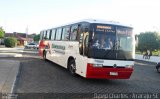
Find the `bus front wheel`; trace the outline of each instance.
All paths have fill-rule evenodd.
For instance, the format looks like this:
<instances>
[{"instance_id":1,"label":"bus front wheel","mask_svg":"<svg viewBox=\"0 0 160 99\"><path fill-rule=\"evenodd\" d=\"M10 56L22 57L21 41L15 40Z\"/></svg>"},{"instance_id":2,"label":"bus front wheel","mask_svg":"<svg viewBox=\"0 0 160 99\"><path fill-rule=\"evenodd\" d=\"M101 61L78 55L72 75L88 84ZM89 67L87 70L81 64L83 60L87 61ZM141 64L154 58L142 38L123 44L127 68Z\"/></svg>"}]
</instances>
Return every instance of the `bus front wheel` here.
<instances>
[{"instance_id":1,"label":"bus front wheel","mask_svg":"<svg viewBox=\"0 0 160 99\"><path fill-rule=\"evenodd\" d=\"M72 60L69 62L69 66L68 69L69 67L69 71L72 75L76 75L75 71L76 73L76 65L74 60Z\"/></svg>"}]
</instances>

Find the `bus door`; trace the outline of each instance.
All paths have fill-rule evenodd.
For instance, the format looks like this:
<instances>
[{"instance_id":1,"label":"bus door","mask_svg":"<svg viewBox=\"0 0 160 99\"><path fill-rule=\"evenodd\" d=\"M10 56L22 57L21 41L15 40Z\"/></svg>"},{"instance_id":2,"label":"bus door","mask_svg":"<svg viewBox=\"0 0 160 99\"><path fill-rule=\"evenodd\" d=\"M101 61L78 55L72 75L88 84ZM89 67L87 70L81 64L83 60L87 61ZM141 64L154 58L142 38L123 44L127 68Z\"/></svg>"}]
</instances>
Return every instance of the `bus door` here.
<instances>
[{"instance_id":1,"label":"bus door","mask_svg":"<svg viewBox=\"0 0 160 99\"><path fill-rule=\"evenodd\" d=\"M79 44L79 51L80 55L86 56L87 54L88 45L89 31L87 30L89 30L87 25L86 24L82 24L81 27L80 33Z\"/></svg>"},{"instance_id":2,"label":"bus door","mask_svg":"<svg viewBox=\"0 0 160 99\"><path fill-rule=\"evenodd\" d=\"M89 28L88 30L89 25L84 23L85 24L82 23L79 28L79 34L78 32L79 36L78 34L79 46L79 53L78 57L79 55L78 59L79 58L77 62L79 63L77 63L78 65L77 67L76 65L77 71L78 72L81 74L81 73L85 73L86 68L87 64L87 56L86 58L87 54L88 47L88 43L89 31L88 33ZM85 77L85 74L84 75Z\"/></svg>"}]
</instances>

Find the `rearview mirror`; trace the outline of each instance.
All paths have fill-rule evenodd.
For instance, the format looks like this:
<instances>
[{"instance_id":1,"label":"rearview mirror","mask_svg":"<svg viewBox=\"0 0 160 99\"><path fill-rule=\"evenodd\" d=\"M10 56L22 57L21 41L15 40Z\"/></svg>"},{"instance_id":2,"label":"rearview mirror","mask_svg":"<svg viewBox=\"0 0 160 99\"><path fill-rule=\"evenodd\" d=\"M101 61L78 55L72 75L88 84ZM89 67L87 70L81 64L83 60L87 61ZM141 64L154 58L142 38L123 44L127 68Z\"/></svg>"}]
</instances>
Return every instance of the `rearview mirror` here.
<instances>
[{"instance_id":1,"label":"rearview mirror","mask_svg":"<svg viewBox=\"0 0 160 99\"><path fill-rule=\"evenodd\" d=\"M84 28L86 29L83 31L88 32L88 28Z\"/></svg>"}]
</instances>

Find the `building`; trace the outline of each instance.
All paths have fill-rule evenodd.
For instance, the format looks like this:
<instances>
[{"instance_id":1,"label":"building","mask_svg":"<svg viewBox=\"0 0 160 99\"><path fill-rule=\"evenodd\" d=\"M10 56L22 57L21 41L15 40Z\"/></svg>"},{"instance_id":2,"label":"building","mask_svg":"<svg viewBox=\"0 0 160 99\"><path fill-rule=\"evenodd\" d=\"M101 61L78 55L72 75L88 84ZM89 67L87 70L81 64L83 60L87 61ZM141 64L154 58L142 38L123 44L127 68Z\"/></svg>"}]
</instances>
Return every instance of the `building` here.
<instances>
[{"instance_id":1,"label":"building","mask_svg":"<svg viewBox=\"0 0 160 99\"><path fill-rule=\"evenodd\" d=\"M5 37L13 37L17 38L18 43L16 44L19 46L23 46L27 44L28 43L33 42L33 38L35 38L31 36L26 34L27 33L22 33L15 32L11 33L5 33Z\"/></svg>"}]
</instances>

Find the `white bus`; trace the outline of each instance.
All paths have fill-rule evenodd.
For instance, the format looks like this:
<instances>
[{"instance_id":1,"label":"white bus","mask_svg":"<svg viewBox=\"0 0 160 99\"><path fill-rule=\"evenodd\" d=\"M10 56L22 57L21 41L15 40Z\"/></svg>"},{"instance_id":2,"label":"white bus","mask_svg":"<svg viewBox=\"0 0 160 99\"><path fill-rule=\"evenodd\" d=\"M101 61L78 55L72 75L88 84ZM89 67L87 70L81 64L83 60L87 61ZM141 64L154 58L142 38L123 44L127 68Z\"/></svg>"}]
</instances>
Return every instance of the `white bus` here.
<instances>
[{"instance_id":1,"label":"white bus","mask_svg":"<svg viewBox=\"0 0 160 99\"><path fill-rule=\"evenodd\" d=\"M111 21L94 20L90 19L91 20L84 20L65 25L58 27L53 28L44 30L40 32L40 34L39 55L43 57L44 60L49 60L64 67L68 69L71 74L73 75L77 74L86 78L90 78L111 79L129 79L133 71L134 60L135 56L135 41L134 34L132 31L132 27L115 22Z\"/></svg>"}]
</instances>

